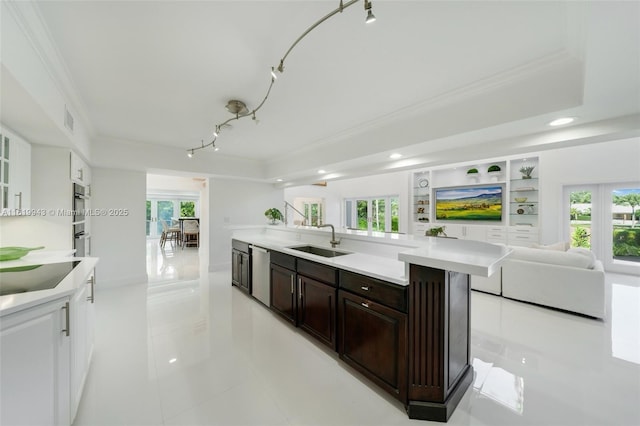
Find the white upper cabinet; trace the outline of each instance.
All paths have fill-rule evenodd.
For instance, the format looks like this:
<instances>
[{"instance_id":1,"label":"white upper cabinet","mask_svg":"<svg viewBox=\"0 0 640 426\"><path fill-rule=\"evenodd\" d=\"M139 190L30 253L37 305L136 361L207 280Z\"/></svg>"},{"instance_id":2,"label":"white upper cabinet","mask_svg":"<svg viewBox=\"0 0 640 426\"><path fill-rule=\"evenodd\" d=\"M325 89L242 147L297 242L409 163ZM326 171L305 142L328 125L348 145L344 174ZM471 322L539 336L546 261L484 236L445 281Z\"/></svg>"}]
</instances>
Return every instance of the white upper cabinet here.
<instances>
[{"instance_id":1,"label":"white upper cabinet","mask_svg":"<svg viewBox=\"0 0 640 426\"><path fill-rule=\"evenodd\" d=\"M4 128L0 128L0 205L7 214L19 214L18 211L30 208L31 192L31 145Z\"/></svg>"},{"instance_id":2,"label":"white upper cabinet","mask_svg":"<svg viewBox=\"0 0 640 426\"><path fill-rule=\"evenodd\" d=\"M91 183L91 172L89 167L75 152L71 151L70 158L70 177L71 181L88 187Z\"/></svg>"}]
</instances>

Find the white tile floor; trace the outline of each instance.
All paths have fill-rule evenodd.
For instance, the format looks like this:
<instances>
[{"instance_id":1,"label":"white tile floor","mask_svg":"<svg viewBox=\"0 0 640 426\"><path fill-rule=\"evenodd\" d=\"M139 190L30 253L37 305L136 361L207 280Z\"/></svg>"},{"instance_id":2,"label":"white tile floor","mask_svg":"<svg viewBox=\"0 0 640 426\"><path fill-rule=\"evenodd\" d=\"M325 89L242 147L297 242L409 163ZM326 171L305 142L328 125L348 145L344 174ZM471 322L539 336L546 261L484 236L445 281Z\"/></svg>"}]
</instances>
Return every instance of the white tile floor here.
<instances>
[{"instance_id":1,"label":"white tile floor","mask_svg":"<svg viewBox=\"0 0 640 426\"><path fill-rule=\"evenodd\" d=\"M94 358L75 425L372 425L433 424L408 419L401 405L340 362L336 355L315 344L306 334L277 318L268 309L231 286L230 271L209 274L199 270L197 249L157 251L155 242L149 244L150 283L97 291L96 306L97 327ZM472 355L476 378L448 423L452 425L640 425L640 285L638 277L608 275L607 280L607 302L611 306L609 317L603 322L511 301L487 294L472 292Z\"/></svg>"}]
</instances>

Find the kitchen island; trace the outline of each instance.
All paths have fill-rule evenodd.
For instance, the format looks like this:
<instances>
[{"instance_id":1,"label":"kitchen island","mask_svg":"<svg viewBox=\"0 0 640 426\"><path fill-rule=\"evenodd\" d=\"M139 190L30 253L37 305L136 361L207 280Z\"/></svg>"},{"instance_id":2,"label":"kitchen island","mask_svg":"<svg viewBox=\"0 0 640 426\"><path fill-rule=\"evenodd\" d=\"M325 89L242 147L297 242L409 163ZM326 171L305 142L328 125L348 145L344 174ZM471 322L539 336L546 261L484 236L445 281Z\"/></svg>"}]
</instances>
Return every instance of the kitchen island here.
<instances>
[{"instance_id":1,"label":"kitchen island","mask_svg":"<svg viewBox=\"0 0 640 426\"><path fill-rule=\"evenodd\" d=\"M242 231L235 234L233 239L274 252L271 262L271 309L336 351L342 360L363 374L403 403L410 418L446 422L472 381L473 370L470 364L470 274L488 276L498 271L501 263L511 252L506 247L475 241L435 238L418 238L345 232L335 234L343 241L336 249L328 248L327 232L268 227L259 232ZM302 250L307 246L324 248L326 252L339 251L334 257L326 257Z\"/></svg>"}]
</instances>

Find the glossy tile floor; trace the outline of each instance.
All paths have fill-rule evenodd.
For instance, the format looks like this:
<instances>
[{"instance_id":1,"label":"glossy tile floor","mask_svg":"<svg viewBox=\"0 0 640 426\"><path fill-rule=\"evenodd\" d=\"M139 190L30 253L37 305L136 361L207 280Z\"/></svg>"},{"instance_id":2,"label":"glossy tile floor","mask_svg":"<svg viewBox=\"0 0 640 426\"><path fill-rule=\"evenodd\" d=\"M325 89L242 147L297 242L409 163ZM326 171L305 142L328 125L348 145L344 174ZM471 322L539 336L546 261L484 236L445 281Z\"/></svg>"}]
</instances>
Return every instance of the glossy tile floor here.
<instances>
[{"instance_id":1,"label":"glossy tile floor","mask_svg":"<svg viewBox=\"0 0 640 426\"><path fill-rule=\"evenodd\" d=\"M231 271L208 273L199 269L198 249L174 250L168 246L163 255L157 248L157 241L149 242L149 282L97 292L96 307L97 326L94 358L75 425L422 425L435 423L408 420L401 405L338 360L336 355L317 345L310 337L274 316L268 309L231 286ZM638 277L611 275L607 276L607 300L611 312L604 322L533 306L472 291L472 357L476 378L447 424L454 425L640 425L640 285Z\"/></svg>"}]
</instances>

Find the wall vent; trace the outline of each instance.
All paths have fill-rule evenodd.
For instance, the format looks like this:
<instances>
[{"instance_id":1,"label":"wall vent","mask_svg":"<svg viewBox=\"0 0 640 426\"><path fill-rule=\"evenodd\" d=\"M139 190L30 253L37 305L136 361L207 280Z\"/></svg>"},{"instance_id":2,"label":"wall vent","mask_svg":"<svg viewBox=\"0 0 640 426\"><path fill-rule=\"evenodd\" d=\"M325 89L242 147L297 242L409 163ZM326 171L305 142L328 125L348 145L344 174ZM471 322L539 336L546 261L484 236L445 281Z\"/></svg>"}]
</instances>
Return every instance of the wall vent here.
<instances>
[{"instance_id":1,"label":"wall vent","mask_svg":"<svg viewBox=\"0 0 640 426\"><path fill-rule=\"evenodd\" d=\"M71 131L72 133L74 130L74 119L73 117L65 105L65 114L64 123L65 127Z\"/></svg>"}]
</instances>

